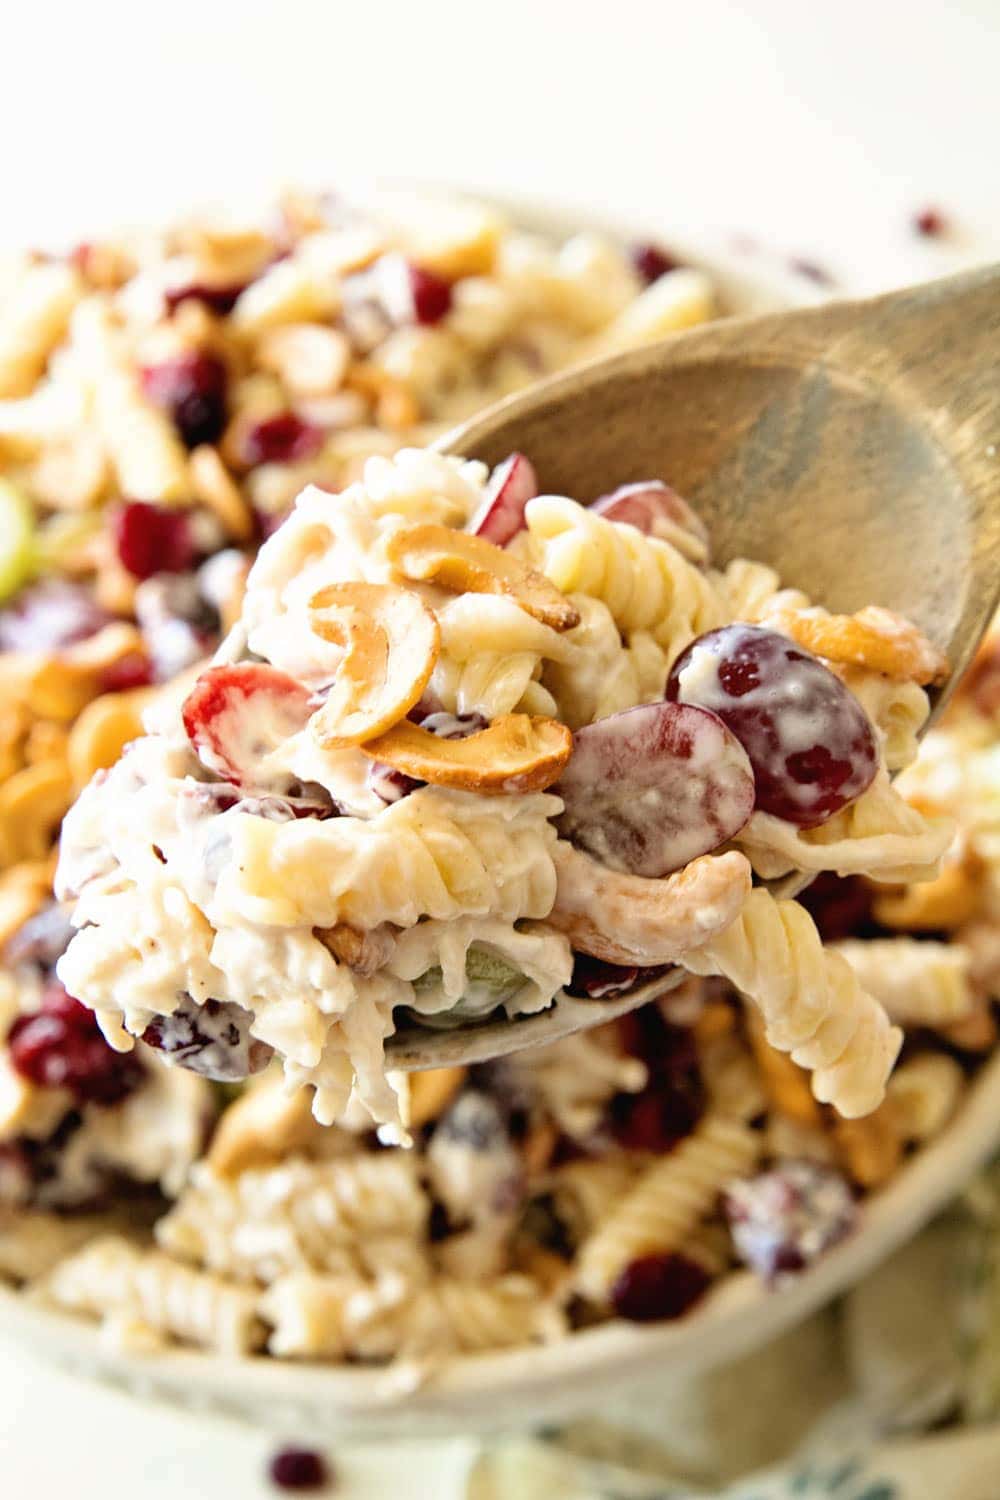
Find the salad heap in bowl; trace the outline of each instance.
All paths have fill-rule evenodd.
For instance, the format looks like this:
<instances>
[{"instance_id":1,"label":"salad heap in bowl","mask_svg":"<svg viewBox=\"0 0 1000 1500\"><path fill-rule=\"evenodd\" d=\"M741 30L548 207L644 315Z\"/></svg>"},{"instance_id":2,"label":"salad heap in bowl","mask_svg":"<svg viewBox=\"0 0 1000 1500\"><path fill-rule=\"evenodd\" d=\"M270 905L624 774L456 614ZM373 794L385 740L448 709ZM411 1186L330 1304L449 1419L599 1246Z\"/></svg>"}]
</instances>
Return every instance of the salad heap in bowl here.
<instances>
[{"instance_id":1,"label":"salad heap in bowl","mask_svg":"<svg viewBox=\"0 0 1000 1500\"><path fill-rule=\"evenodd\" d=\"M578 252L546 250L486 344L473 346L459 312L500 302L509 230L467 231L480 259L418 258L413 227L318 221L299 203L269 255L212 280L207 242L188 230L127 269L92 246L68 263L75 280L60 325L0 409L11 505L24 522L0 630L13 705L0 900L8 962L0 1002L0 1270L49 1305L101 1320L130 1348L177 1342L232 1353L367 1364L439 1358L558 1339L607 1319L677 1319L747 1264L772 1284L794 1277L854 1230L865 1194L884 1186L954 1115L976 1061L993 1046L997 853L989 659L913 765L933 683L947 666L913 626L873 604L852 616L832 616L753 559L717 564L700 518L661 478L623 487L590 506L539 492L528 454L494 470L410 446L471 392L509 380L506 357L547 368L641 327L640 306L681 318L669 271L647 290L618 250L587 281ZM668 972L674 987L624 1020L490 1063L403 1076L385 1068L384 1041L408 1015L445 1026L504 1009L514 1020L572 994L593 1002ZM192 443L191 401L165 403L152 370L189 356L148 354L195 329L226 369L224 413ZM102 483L73 511L38 486L45 461L74 454L87 433L100 449ZM125 467L131 437L145 462L154 429L180 466L164 488ZM399 350L443 348L460 360L424 387ZM795 869L820 876L802 903L777 899L766 883ZM294 433L320 431L292 447L240 446L247 432ZM386 379L407 389L413 423L389 423ZM197 479L210 465L233 505L213 509ZM325 369L323 393L302 385L303 347ZM49 840L80 790L64 828L55 892ZM384 289L406 271L408 318ZM68 514L81 537L53 561ZM572 313L574 275L596 300ZM188 295L168 297L183 259Z\"/></svg>"}]
</instances>

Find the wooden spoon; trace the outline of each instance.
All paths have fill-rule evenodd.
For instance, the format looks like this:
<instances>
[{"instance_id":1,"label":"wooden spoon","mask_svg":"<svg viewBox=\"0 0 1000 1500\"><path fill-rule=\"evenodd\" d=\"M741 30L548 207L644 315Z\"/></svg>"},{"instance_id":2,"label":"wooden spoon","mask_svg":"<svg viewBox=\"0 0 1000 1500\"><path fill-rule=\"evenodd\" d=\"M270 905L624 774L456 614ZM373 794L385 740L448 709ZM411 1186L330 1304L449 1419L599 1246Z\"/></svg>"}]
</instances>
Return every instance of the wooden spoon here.
<instances>
[{"instance_id":1,"label":"wooden spoon","mask_svg":"<svg viewBox=\"0 0 1000 1500\"><path fill-rule=\"evenodd\" d=\"M877 603L913 619L950 660L951 676L931 694L937 715L973 655L1000 596L1000 266L992 266L864 301L846 301L761 318L724 320L562 375L499 403L441 440L443 450L497 464L515 449L531 457L543 491L589 501L625 482L664 477L692 502L708 526L717 563L741 554L774 566L782 579L838 613ZM386 1042L389 1066L412 1070L478 1061L551 1041L625 1013L671 988L684 976L677 970L612 1001L564 998L536 1016L472 1023L445 1030L409 1024Z\"/></svg>"}]
</instances>

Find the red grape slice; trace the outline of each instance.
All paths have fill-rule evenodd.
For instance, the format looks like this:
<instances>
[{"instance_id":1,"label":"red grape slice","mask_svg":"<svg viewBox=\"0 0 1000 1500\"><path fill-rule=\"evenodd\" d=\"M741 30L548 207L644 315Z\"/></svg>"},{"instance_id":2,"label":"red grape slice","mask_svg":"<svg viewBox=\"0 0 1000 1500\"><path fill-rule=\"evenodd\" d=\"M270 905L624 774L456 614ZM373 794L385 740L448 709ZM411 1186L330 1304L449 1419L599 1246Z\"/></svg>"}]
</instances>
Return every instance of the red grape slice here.
<instances>
[{"instance_id":1,"label":"red grape slice","mask_svg":"<svg viewBox=\"0 0 1000 1500\"><path fill-rule=\"evenodd\" d=\"M708 531L700 517L676 491L660 481L650 480L621 486L596 500L591 509L608 520L632 525L644 533L677 544L679 531L685 534L681 542L691 538L697 545L698 557L707 557L709 546Z\"/></svg>"},{"instance_id":2,"label":"red grape slice","mask_svg":"<svg viewBox=\"0 0 1000 1500\"><path fill-rule=\"evenodd\" d=\"M701 636L675 661L665 690L668 700L696 703L717 713L746 748L755 774L758 808L781 819L806 828L820 825L866 790L878 770L878 751L873 727L860 704L837 677L815 656L777 632L745 624L732 624Z\"/></svg>"},{"instance_id":3,"label":"red grape slice","mask_svg":"<svg viewBox=\"0 0 1000 1500\"><path fill-rule=\"evenodd\" d=\"M524 528L524 516L526 504L539 493L536 473L530 461L521 453L513 453L493 470L483 503L467 528L471 533L482 536L501 548Z\"/></svg>"},{"instance_id":4,"label":"red grape slice","mask_svg":"<svg viewBox=\"0 0 1000 1500\"><path fill-rule=\"evenodd\" d=\"M182 713L189 740L204 765L236 786L255 786L262 759L305 726L316 706L307 688L291 676L265 664L251 663L213 667L202 674L184 703Z\"/></svg>"},{"instance_id":5,"label":"red grape slice","mask_svg":"<svg viewBox=\"0 0 1000 1500\"><path fill-rule=\"evenodd\" d=\"M574 737L574 753L555 791L565 800L565 810L558 824L562 835L610 868L645 877L662 877L728 841L747 823L754 806L754 777L746 752L716 714L684 704L655 703L618 713L581 728Z\"/></svg>"}]
</instances>

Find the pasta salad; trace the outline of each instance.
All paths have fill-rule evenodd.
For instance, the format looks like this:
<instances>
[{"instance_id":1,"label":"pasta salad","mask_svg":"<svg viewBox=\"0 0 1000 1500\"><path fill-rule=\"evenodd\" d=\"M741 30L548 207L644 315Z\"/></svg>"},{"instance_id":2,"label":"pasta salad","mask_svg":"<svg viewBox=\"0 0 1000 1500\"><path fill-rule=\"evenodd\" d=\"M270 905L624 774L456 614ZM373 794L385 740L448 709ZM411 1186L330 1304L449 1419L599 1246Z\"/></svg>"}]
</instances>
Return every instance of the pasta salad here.
<instances>
[{"instance_id":1,"label":"pasta salad","mask_svg":"<svg viewBox=\"0 0 1000 1500\"><path fill-rule=\"evenodd\" d=\"M558 1338L612 1316L639 1322L683 1316L743 1265L778 1286L853 1231L863 1217L865 1196L888 1183L913 1151L942 1131L959 1107L969 1076L997 1039L991 1003L1000 986L997 722L988 684L995 679L996 644L985 652L966 690L901 782L908 803L956 817L959 831L934 882L886 882L823 874L806 896L816 921L906 1033L903 1056L876 1111L849 1121L815 1099L807 1072L769 1042L761 1018L723 979L691 976L681 989L610 1025L492 1063L411 1075L403 1082L414 1146L387 1145L356 1107L331 1127L318 1124L304 1090L289 1095L276 1068L230 1093L193 1168L164 1186L149 1229L98 1197L56 1214L40 1194L0 1220L0 1271L56 1306L105 1322L110 1334L136 1348L157 1349L167 1340L230 1353L356 1363L406 1362L416 1375L446 1357ZM19 972L46 973L40 957Z\"/></svg>"},{"instance_id":2,"label":"pasta salad","mask_svg":"<svg viewBox=\"0 0 1000 1500\"><path fill-rule=\"evenodd\" d=\"M752 880L796 866L867 874L885 882L932 874L951 839L951 823L906 804L888 777L909 754L929 705L924 690L947 666L914 627L878 607L833 617L750 561L713 569L702 523L663 483L627 486L589 506L539 493L529 459L516 454L496 470L422 450L367 461L362 479L336 496L310 488L261 551L249 575L240 620L187 695L149 717L151 732L90 784L65 820L57 886L79 929L57 969L65 987L96 1010L106 1037L124 1050L136 1035L171 1059L215 1077L242 1078L279 1055L291 1084L312 1086L316 1118L329 1125L357 1098L378 1121L397 1118L382 1046L404 1011L445 1024L504 1008L511 1017L541 1009L574 982L578 960L642 973L670 965L728 980L756 1005L769 1043L810 1071L815 1096L852 1118L880 1104L902 1036L841 955L824 950L807 911Z\"/></svg>"}]
</instances>

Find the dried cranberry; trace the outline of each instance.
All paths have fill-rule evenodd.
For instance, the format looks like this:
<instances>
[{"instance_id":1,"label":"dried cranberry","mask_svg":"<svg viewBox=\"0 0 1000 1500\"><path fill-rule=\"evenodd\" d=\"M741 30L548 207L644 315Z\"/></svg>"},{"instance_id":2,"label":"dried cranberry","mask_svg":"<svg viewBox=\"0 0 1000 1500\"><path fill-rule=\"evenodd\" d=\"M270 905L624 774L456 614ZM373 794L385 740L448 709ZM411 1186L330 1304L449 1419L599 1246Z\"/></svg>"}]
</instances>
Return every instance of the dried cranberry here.
<instances>
[{"instance_id":1,"label":"dried cranberry","mask_svg":"<svg viewBox=\"0 0 1000 1500\"><path fill-rule=\"evenodd\" d=\"M569 993L595 999L606 998L627 993L638 981L640 970L636 967L627 967L610 964L589 955L574 953L573 973L568 989Z\"/></svg>"},{"instance_id":2,"label":"dried cranberry","mask_svg":"<svg viewBox=\"0 0 1000 1500\"><path fill-rule=\"evenodd\" d=\"M426 784L382 762L374 761L369 764L366 774L366 786L387 805L399 800Z\"/></svg>"},{"instance_id":3,"label":"dried cranberry","mask_svg":"<svg viewBox=\"0 0 1000 1500\"><path fill-rule=\"evenodd\" d=\"M197 556L187 517L184 512L141 501L130 501L121 506L113 516L112 525L118 556L123 566L138 579L145 580L160 572L184 572L193 566Z\"/></svg>"},{"instance_id":4,"label":"dried cranberry","mask_svg":"<svg viewBox=\"0 0 1000 1500\"><path fill-rule=\"evenodd\" d=\"M199 1005L188 995L171 1015L158 1016L146 1027L141 1040L160 1052L172 1063L217 1081L236 1082L261 1071L273 1058L273 1047L250 1036L249 1029L253 1015L234 1003L209 999Z\"/></svg>"},{"instance_id":5,"label":"dried cranberry","mask_svg":"<svg viewBox=\"0 0 1000 1500\"><path fill-rule=\"evenodd\" d=\"M142 386L148 398L169 413L185 445L190 449L206 443L216 443L226 425L228 373L225 363L215 355L200 351L191 351L142 369Z\"/></svg>"},{"instance_id":6,"label":"dried cranberry","mask_svg":"<svg viewBox=\"0 0 1000 1500\"><path fill-rule=\"evenodd\" d=\"M818 658L775 631L740 623L719 628L698 638L673 664L665 691L669 700L694 702L715 712L743 745L753 766L757 808L802 827L818 826L855 799L871 784L879 765L874 729L858 700Z\"/></svg>"},{"instance_id":7,"label":"dried cranberry","mask_svg":"<svg viewBox=\"0 0 1000 1500\"><path fill-rule=\"evenodd\" d=\"M929 238L940 237L947 233L949 227L947 219L939 209L933 206L926 206L914 214L912 221L914 230L918 235Z\"/></svg>"},{"instance_id":8,"label":"dried cranberry","mask_svg":"<svg viewBox=\"0 0 1000 1500\"><path fill-rule=\"evenodd\" d=\"M30 963L44 969L52 969L67 947L74 931L66 910L59 902L50 901L18 928L7 941L3 948L3 962L11 966Z\"/></svg>"},{"instance_id":9,"label":"dried cranberry","mask_svg":"<svg viewBox=\"0 0 1000 1500\"><path fill-rule=\"evenodd\" d=\"M328 1464L321 1454L311 1449L292 1447L287 1447L274 1454L269 1464L269 1477L277 1487L289 1490L314 1490L326 1487L333 1477Z\"/></svg>"},{"instance_id":10,"label":"dried cranberry","mask_svg":"<svg viewBox=\"0 0 1000 1500\"><path fill-rule=\"evenodd\" d=\"M647 1322L679 1318L704 1296L710 1282L710 1275L704 1267L676 1252L647 1254L631 1262L620 1274L611 1290L611 1301L617 1315L630 1321Z\"/></svg>"},{"instance_id":11,"label":"dried cranberry","mask_svg":"<svg viewBox=\"0 0 1000 1500\"><path fill-rule=\"evenodd\" d=\"M318 453L323 441L323 434L320 428L304 421L291 411L286 411L260 421L249 428L244 438L242 452L243 463L250 468L269 463L292 463L306 460Z\"/></svg>"},{"instance_id":12,"label":"dried cranberry","mask_svg":"<svg viewBox=\"0 0 1000 1500\"><path fill-rule=\"evenodd\" d=\"M418 324L430 326L439 322L448 314L452 305L452 288L449 282L432 272L410 263L408 267L409 282L413 305L414 318Z\"/></svg>"},{"instance_id":13,"label":"dried cranberry","mask_svg":"<svg viewBox=\"0 0 1000 1500\"><path fill-rule=\"evenodd\" d=\"M87 586L61 579L52 578L41 580L20 591L13 603L0 611L0 651L57 650L89 637L111 621L111 615L99 606Z\"/></svg>"},{"instance_id":14,"label":"dried cranberry","mask_svg":"<svg viewBox=\"0 0 1000 1500\"><path fill-rule=\"evenodd\" d=\"M704 1092L696 1074L665 1082L658 1079L638 1094L620 1093L613 1099L610 1111L612 1133L619 1144L631 1150L665 1154L693 1132L704 1111Z\"/></svg>"},{"instance_id":15,"label":"dried cranberry","mask_svg":"<svg viewBox=\"0 0 1000 1500\"><path fill-rule=\"evenodd\" d=\"M639 276L648 286L679 266L679 263L674 256L657 244L650 242L641 242L632 246L629 253L632 264Z\"/></svg>"},{"instance_id":16,"label":"dried cranberry","mask_svg":"<svg viewBox=\"0 0 1000 1500\"><path fill-rule=\"evenodd\" d=\"M78 1104L112 1105L124 1098L137 1084L141 1076L141 1065L130 1054L118 1054L110 1048L100 1032L93 1012L69 995L57 981L52 981L46 989L39 1013L17 1017L7 1037L11 1064L21 1076L42 1087L68 1089Z\"/></svg>"},{"instance_id":17,"label":"dried cranberry","mask_svg":"<svg viewBox=\"0 0 1000 1500\"><path fill-rule=\"evenodd\" d=\"M644 1063L652 1076L680 1077L697 1071L698 1062L697 1048L691 1028L674 1025L664 1018L657 1004L651 1003L631 1012L618 1022L624 1050Z\"/></svg>"},{"instance_id":18,"label":"dried cranberry","mask_svg":"<svg viewBox=\"0 0 1000 1500\"><path fill-rule=\"evenodd\" d=\"M154 681L153 665L148 655L135 650L102 670L100 676L101 691L105 693L126 691L148 686Z\"/></svg>"},{"instance_id":19,"label":"dried cranberry","mask_svg":"<svg viewBox=\"0 0 1000 1500\"><path fill-rule=\"evenodd\" d=\"M194 300L201 303L219 316L224 316L230 313L239 297L246 288L246 283L216 286L199 283L191 283L165 291L164 298L168 313L173 314L181 303L187 300Z\"/></svg>"},{"instance_id":20,"label":"dried cranberry","mask_svg":"<svg viewBox=\"0 0 1000 1500\"><path fill-rule=\"evenodd\" d=\"M854 936L867 937L876 935L880 929L872 916L874 894L871 887L859 876L841 877L830 871L819 874L805 890L800 893L798 900L810 912L824 942L833 942Z\"/></svg>"}]
</instances>

